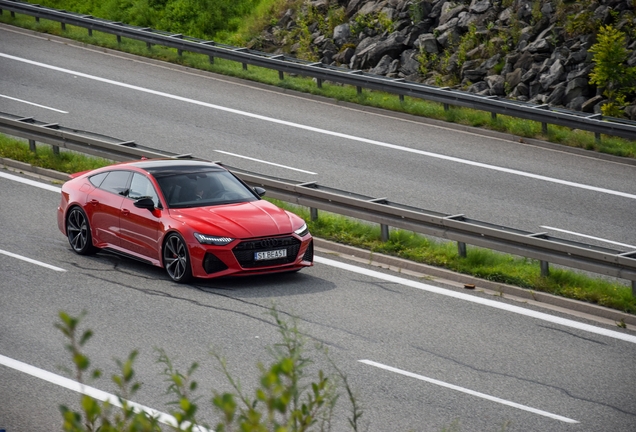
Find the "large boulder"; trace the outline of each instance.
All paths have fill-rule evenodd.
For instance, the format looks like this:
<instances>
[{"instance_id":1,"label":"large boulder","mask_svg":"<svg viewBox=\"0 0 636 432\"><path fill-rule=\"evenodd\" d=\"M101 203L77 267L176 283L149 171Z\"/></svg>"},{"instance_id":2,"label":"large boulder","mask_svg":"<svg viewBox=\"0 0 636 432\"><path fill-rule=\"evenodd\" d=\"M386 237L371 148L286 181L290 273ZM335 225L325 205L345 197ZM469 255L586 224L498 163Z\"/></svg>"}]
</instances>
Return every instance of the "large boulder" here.
<instances>
[{"instance_id":1,"label":"large boulder","mask_svg":"<svg viewBox=\"0 0 636 432\"><path fill-rule=\"evenodd\" d=\"M490 0L472 0L471 4L469 9L471 13L478 14L484 13L484 12L488 11L491 6L492 6Z\"/></svg>"},{"instance_id":2,"label":"large boulder","mask_svg":"<svg viewBox=\"0 0 636 432\"><path fill-rule=\"evenodd\" d=\"M341 46L346 43L350 36L351 35L350 30L350 25L347 23L337 25L334 29L332 38L336 45Z\"/></svg>"},{"instance_id":3,"label":"large boulder","mask_svg":"<svg viewBox=\"0 0 636 432\"><path fill-rule=\"evenodd\" d=\"M420 64L417 58L419 54L418 50L413 49L404 51L400 57L400 72L405 76L411 76L419 71Z\"/></svg>"},{"instance_id":4,"label":"large boulder","mask_svg":"<svg viewBox=\"0 0 636 432\"><path fill-rule=\"evenodd\" d=\"M576 78L569 81L566 88L565 100L565 104L569 107L572 101L578 98L583 98L581 104L586 101L589 94L589 89L588 80L584 78ZM580 110L580 106L575 109Z\"/></svg>"},{"instance_id":5,"label":"large boulder","mask_svg":"<svg viewBox=\"0 0 636 432\"><path fill-rule=\"evenodd\" d=\"M385 39L381 39L376 42L371 44L362 50L356 50L356 54L360 62L360 67L363 68L375 67L382 57L386 55L393 57L399 56L404 50L404 36L397 32L393 32Z\"/></svg>"},{"instance_id":6,"label":"large boulder","mask_svg":"<svg viewBox=\"0 0 636 432\"><path fill-rule=\"evenodd\" d=\"M422 52L425 52L431 54L436 54L440 51L436 37L431 33L427 33L419 36L413 45L414 47L418 49Z\"/></svg>"},{"instance_id":7,"label":"large boulder","mask_svg":"<svg viewBox=\"0 0 636 432\"><path fill-rule=\"evenodd\" d=\"M564 77L565 73L565 69L560 60L558 60L552 64L547 73L542 74L539 79L539 83L540 82L544 90L548 90L552 85L559 81Z\"/></svg>"}]
</instances>

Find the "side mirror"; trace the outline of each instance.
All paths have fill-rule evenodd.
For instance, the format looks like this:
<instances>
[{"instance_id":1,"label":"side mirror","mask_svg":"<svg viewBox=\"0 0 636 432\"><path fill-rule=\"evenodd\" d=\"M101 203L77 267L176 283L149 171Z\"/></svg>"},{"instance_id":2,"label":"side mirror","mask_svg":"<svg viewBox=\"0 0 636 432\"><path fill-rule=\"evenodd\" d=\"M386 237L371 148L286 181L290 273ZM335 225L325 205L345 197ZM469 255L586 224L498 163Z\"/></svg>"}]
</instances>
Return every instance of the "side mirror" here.
<instances>
[{"instance_id":1,"label":"side mirror","mask_svg":"<svg viewBox=\"0 0 636 432\"><path fill-rule=\"evenodd\" d=\"M266 191L264 188L260 187L254 187L254 191L256 192L259 197L261 197L265 195Z\"/></svg>"},{"instance_id":2,"label":"side mirror","mask_svg":"<svg viewBox=\"0 0 636 432\"><path fill-rule=\"evenodd\" d=\"M152 199L147 197L143 198L141 198L135 201L134 204L135 207L140 208L147 209L151 211L155 209L155 205Z\"/></svg>"}]
</instances>

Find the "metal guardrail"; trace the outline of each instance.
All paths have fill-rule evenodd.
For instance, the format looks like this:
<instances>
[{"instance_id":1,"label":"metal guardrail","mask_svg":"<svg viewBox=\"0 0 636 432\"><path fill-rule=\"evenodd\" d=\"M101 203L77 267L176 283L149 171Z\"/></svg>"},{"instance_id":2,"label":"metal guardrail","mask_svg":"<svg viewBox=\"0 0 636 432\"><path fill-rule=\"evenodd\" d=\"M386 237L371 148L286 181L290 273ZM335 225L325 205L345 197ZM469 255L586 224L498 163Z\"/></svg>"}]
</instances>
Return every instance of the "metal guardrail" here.
<instances>
[{"instance_id":1,"label":"metal guardrail","mask_svg":"<svg viewBox=\"0 0 636 432\"><path fill-rule=\"evenodd\" d=\"M632 292L636 297L636 251L620 251L567 240L549 236L545 233L533 233L474 220L461 215L450 215L391 202L385 198L374 198L323 186L313 182L306 183L267 176L224 165L249 185L266 187L270 197L311 208L313 217L317 217L317 209L380 224L387 236L389 226L457 242L461 254L467 244L539 260L542 264L542 271L547 272L548 262L604 275L625 279L632 281ZM119 161L148 157L193 158L191 154L181 155L155 150L130 142L38 121L32 118L24 118L0 112L0 133L2 133Z\"/></svg>"},{"instance_id":2,"label":"metal guardrail","mask_svg":"<svg viewBox=\"0 0 636 432\"><path fill-rule=\"evenodd\" d=\"M402 98L408 96L443 103L446 109L449 105L467 107L488 112L494 116L500 114L541 122L546 133L548 124L552 124L594 132L599 141L601 134L616 136L636 140L636 122L627 120L586 113L503 99L491 96L484 96L448 88L442 88L404 80L399 78L390 78L355 70L304 61L283 54L276 55L240 47L226 45L194 38L180 34L173 34L149 28L142 28L105 20L86 15L52 9L15 0L0 0L0 14L4 10L10 11L12 15L19 13L35 17L60 22L63 28L68 24L88 29L90 36L93 30L115 35L120 41L122 36L145 42L149 47L154 44L177 49L179 54L185 51L209 56L211 63L215 57L242 63L245 69L248 64L279 71L279 78L284 79L284 73L301 75L316 78L319 88L325 80L355 86L360 93L362 88L382 91L398 95Z\"/></svg>"}]
</instances>

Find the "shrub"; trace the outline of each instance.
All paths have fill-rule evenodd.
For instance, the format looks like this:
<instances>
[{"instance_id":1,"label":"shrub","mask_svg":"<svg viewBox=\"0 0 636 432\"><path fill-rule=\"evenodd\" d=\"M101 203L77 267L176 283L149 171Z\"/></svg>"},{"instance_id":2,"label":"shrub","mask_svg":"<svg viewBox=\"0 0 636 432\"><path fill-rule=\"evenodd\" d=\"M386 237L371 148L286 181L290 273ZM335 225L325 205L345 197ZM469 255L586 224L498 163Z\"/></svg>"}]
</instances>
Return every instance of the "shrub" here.
<instances>
[{"instance_id":1,"label":"shrub","mask_svg":"<svg viewBox=\"0 0 636 432\"><path fill-rule=\"evenodd\" d=\"M624 33L609 25L600 27L598 35L598 42L591 47L589 51L593 53L594 68L590 75L590 83L595 84L604 89L603 93L610 101L603 106L603 115L615 115L620 114L618 107L624 103L624 97L636 90L636 67L629 67L626 63L629 56L629 52L626 47L626 39Z\"/></svg>"}]
</instances>

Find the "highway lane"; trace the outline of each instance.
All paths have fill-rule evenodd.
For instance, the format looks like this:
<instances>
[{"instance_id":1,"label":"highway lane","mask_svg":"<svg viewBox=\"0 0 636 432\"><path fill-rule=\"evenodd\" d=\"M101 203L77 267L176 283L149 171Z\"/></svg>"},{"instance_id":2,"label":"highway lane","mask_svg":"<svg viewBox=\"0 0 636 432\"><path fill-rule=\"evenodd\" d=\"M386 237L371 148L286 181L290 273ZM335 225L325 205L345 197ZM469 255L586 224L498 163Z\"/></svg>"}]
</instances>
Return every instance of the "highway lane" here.
<instances>
[{"instance_id":1,"label":"highway lane","mask_svg":"<svg viewBox=\"0 0 636 432\"><path fill-rule=\"evenodd\" d=\"M636 414L633 361L636 349L634 334L613 328L609 337L574 327L414 288L422 283L400 274L377 275L357 265L354 273L329 262L339 257L320 255L316 266L294 275L215 281L200 281L188 286L173 284L160 269L102 253L89 258L74 255L54 223L58 194L0 177L0 249L67 270L60 272L0 254L0 354L60 375L58 365L69 365L61 334L52 325L60 308L75 314L87 309L86 324L97 332L87 349L96 367L104 368L106 377L114 372L113 357L123 358L132 349L140 349L137 371L145 387L134 401L164 411L166 399L152 347L163 347L183 366L195 359L203 364L198 375L204 395L211 388L228 388L208 354L210 344L222 352L246 388L256 380L255 362L268 360L264 347L277 341L276 330L266 312L274 303L284 316L298 315L300 328L314 340L324 343L335 361L347 375L365 411L363 419L369 430L439 430L457 420L463 431L497 430L506 423L509 431L631 430ZM73 403L74 393L0 365L0 381L11 383L3 387L2 396L10 398L11 404L0 404L0 426L9 430L51 430L60 424L50 404ZM116 389L104 378L95 386L110 393ZM202 401L202 415L210 421L214 418L208 404ZM396 368L412 375L398 374L377 365ZM494 300L503 307L514 304L505 298ZM325 361L316 355L317 367L327 368ZM627 335L633 341L617 339L611 335ZM493 300L477 293L470 298ZM462 388L447 388L432 380ZM342 416L335 429L344 429Z\"/></svg>"},{"instance_id":2,"label":"highway lane","mask_svg":"<svg viewBox=\"0 0 636 432\"><path fill-rule=\"evenodd\" d=\"M452 214L463 213L469 217L537 232L546 231L545 226L581 233L630 245L636 245L636 233L632 228L635 195L634 167L431 126L386 115L375 114L262 88L253 84L142 61L20 34L14 29L1 27L0 52L0 94L62 110L67 114L0 97L0 107L9 112L128 139L161 149L194 154L258 172L306 181L315 180L322 184ZM219 150L317 173L313 175L215 152ZM608 190L591 190L567 184L555 183L555 179ZM530 178L519 175L519 171L542 177ZM85 74L68 74L58 68ZM555 231L549 231L556 235L570 237Z\"/></svg>"}]
</instances>

